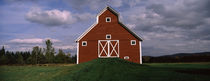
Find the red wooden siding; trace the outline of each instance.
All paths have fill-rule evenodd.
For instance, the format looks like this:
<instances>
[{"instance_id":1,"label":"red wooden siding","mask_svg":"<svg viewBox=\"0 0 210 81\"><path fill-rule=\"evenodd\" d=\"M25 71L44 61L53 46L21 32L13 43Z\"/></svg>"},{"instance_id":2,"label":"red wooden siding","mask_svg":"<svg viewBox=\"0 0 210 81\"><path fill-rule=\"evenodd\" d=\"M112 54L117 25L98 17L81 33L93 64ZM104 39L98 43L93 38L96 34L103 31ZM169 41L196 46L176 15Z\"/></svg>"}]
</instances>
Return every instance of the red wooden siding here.
<instances>
[{"instance_id":1,"label":"red wooden siding","mask_svg":"<svg viewBox=\"0 0 210 81\"><path fill-rule=\"evenodd\" d=\"M78 52L79 52L78 56L79 60L78 59L79 63L85 62L98 58L98 40L107 40L106 38L106 34L111 34L111 39L107 39L110 40L119 40L119 54L120 58L124 59L124 56L129 56L129 61L137 63L140 63L140 53L139 42L140 40L135 37L130 33L120 24L119 23L118 16L109 10L108 9L102 13L98 18L98 22L93 29L92 29L82 38L78 41L79 45L79 49ZM136 45L131 45L130 41L132 40L136 40ZM111 17L111 22L106 22L106 17ZM82 46L82 41L87 41L87 46Z\"/></svg>"}]
</instances>

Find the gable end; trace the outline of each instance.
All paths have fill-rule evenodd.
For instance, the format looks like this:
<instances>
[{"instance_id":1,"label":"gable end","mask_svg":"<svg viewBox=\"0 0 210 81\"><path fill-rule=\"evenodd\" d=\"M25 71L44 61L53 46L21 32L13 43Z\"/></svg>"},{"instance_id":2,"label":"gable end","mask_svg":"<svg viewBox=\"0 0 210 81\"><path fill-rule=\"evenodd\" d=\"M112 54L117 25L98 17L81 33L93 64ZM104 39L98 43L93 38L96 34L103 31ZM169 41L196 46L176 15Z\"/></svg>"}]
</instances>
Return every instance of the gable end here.
<instances>
[{"instance_id":1,"label":"gable end","mask_svg":"<svg viewBox=\"0 0 210 81\"><path fill-rule=\"evenodd\" d=\"M98 23L99 16L107 10L108 10L118 17L120 15L119 14L119 13L115 11L115 10L108 6L102 10L97 16L97 18L96 22L92 25L90 26L92 27L90 27L80 36L76 39L76 42L80 41L85 35L95 27ZM136 34L133 32L121 22L120 22L119 17L118 20L119 22L117 22L131 34L140 41L143 41L141 37L140 37Z\"/></svg>"}]
</instances>

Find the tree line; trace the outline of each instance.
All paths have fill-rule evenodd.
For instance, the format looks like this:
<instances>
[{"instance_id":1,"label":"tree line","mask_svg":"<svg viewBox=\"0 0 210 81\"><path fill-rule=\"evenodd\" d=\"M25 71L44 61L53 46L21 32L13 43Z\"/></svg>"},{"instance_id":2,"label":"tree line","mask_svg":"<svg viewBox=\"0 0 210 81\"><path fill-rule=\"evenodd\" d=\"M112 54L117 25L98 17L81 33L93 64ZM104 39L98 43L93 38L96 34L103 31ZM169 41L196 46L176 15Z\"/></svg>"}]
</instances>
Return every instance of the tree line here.
<instances>
[{"instance_id":1,"label":"tree line","mask_svg":"<svg viewBox=\"0 0 210 81\"><path fill-rule=\"evenodd\" d=\"M210 52L202 52L200 53L181 53L172 55L168 55L156 57L148 56L143 56L143 62L146 63L168 63L183 62L210 62Z\"/></svg>"},{"instance_id":2,"label":"tree line","mask_svg":"<svg viewBox=\"0 0 210 81\"><path fill-rule=\"evenodd\" d=\"M49 40L45 40L46 48L41 48L38 46L33 47L32 51L31 52L29 51L18 51L14 52L10 51L5 51L4 45L1 49L0 52L0 65L17 64L39 64L56 63L76 63L76 55L72 56L71 55L70 53L64 53L62 49L59 49L57 54L55 51L55 50L52 45L54 44Z\"/></svg>"}]
</instances>

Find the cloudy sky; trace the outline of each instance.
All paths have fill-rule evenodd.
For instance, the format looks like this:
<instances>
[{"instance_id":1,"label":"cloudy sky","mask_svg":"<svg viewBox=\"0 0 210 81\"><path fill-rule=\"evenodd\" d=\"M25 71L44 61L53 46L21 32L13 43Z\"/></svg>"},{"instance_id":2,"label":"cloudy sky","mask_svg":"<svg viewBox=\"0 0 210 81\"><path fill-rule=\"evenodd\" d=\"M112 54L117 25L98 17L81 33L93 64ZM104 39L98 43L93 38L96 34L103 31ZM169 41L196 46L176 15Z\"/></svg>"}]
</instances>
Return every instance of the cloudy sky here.
<instances>
[{"instance_id":1,"label":"cloudy sky","mask_svg":"<svg viewBox=\"0 0 210 81\"><path fill-rule=\"evenodd\" d=\"M79 36L96 21L96 15L108 4L113 8L120 13L120 17L121 21L125 24L132 30L144 39L142 46L143 48L143 56L157 56L170 54L184 52L197 52L210 51L210 0L0 0L0 46L5 46L6 50L15 51L31 51L32 47L36 46L45 47L44 41L47 39L51 39L53 41L55 49L62 49L76 54L76 46L75 39Z\"/></svg>"}]
</instances>

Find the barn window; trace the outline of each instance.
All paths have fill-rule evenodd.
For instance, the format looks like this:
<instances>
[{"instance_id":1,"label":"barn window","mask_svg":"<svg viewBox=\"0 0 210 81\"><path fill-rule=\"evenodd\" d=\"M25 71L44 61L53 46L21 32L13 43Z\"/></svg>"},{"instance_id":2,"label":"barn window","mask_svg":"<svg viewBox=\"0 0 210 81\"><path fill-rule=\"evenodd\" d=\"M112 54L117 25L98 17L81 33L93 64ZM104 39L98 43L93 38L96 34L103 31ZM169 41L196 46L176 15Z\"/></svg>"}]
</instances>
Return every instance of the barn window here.
<instances>
[{"instance_id":1,"label":"barn window","mask_svg":"<svg viewBox=\"0 0 210 81\"><path fill-rule=\"evenodd\" d=\"M87 46L87 41L82 41L82 46Z\"/></svg>"},{"instance_id":2,"label":"barn window","mask_svg":"<svg viewBox=\"0 0 210 81\"><path fill-rule=\"evenodd\" d=\"M131 45L136 45L136 40L131 40Z\"/></svg>"},{"instance_id":3,"label":"barn window","mask_svg":"<svg viewBox=\"0 0 210 81\"><path fill-rule=\"evenodd\" d=\"M124 59L129 59L129 56L124 56Z\"/></svg>"},{"instance_id":4,"label":"barn window","mask_svg":"<svg viewBox=\"0 0 210 81\"><path fill-rule=\"evenodd\" d=\"M111 39L111 34L107 34L106 37L106 39Z\"/></svg>"},{"instance_id":5,"label":"barn window","mask_svg":"<svg viewBox=\"0 0 210 81\"><path fill-rule=\"evenodd\" d=\"M106 17L106 22L111 22L111 17Z\"/></svg>"}]
</instances>

